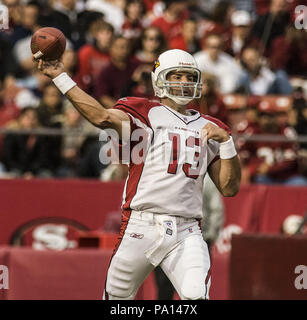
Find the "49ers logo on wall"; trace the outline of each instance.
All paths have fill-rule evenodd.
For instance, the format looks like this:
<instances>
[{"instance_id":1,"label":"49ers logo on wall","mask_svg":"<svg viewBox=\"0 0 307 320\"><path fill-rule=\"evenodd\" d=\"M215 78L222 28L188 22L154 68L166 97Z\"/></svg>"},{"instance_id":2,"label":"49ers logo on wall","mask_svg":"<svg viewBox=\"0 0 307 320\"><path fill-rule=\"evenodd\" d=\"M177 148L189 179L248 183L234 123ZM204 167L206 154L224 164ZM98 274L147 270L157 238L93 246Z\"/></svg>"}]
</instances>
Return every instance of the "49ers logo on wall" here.
<instances>
[{"instance_id":1,"label":"49ers logo on wall","mask_svg":"<svg viewBox=\"0 0 307 320\"><path fill-rule=\"evenodd\" d=\"M89 229L81 224L73 220L57 217L51 217L49 218L38 218L22 225L15 231L10 239L10 245L19 246L28 246L38 250L55 250L59 251L69 249L76 248L79 242L77 242L79 231L85 231Z\"/></svg>"}]
</instances>

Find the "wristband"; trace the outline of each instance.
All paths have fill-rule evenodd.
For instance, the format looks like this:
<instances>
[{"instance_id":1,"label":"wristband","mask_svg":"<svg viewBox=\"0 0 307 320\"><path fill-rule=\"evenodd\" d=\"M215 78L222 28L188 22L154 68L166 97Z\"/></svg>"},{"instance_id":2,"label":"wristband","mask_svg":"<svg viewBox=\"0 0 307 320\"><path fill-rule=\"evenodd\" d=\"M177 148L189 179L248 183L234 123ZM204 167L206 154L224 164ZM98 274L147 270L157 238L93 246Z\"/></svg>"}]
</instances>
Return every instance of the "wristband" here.
<instances>
[{"instance_id":1,"label":"wristband","mask_svg":"<svg viewBox=\"0 0 307 320\"><path fill-rule=\"evenodd\" d=\"M219 154L220 152L220 158L223 159L230 159L237 155L237 151L236 151L232 136L230 139L225 142L220 143Z\"/></svg>"},{"instance_id":2,"label":"wristband","mask_svg":"<svg viewBox=\"0 0 307 320\"><path fill-rule=\"evenodd\" d=\"M52 80L55 85L61 92L64 95L72 88L77 84L68 76L66 72L64 72L62 73L53 79Z\"/></svg>"}]
</instances>

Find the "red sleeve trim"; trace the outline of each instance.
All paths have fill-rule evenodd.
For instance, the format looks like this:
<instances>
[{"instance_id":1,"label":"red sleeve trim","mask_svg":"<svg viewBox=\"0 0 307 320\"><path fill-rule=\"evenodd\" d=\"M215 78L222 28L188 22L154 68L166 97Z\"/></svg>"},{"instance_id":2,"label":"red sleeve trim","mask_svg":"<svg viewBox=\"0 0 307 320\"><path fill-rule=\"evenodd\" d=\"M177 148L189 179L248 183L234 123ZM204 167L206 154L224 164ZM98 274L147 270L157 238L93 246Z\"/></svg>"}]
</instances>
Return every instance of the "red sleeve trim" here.
<instances>
[{"instance_id":1,"label":"red sleeve trim","mask_svg":"<svg viewBox=\"0 0 307 320\"><path fill-rule=\"evenodd\" d=\"M223 129L230 135L231 135L231 131L229 127L224 123L220 120L216 118L206 115L202 115L202 117L209 121L210 121L214 123L218 126Z\"/></svg>"},{"instance_id":2,"label":"red sleeve trim","mask_svg":"<svg viewBox=\"0 0 307 320\"><path fill-rule=\"evenodd\" d=\"M151 125L149 119L146 117L145 117L133 108L132 107L121 103L122 104L116 104L113 108L122 110L123 111L131 114L140 120L144 123L149 127L151 128Z\"/></svg>"}]
</instances>

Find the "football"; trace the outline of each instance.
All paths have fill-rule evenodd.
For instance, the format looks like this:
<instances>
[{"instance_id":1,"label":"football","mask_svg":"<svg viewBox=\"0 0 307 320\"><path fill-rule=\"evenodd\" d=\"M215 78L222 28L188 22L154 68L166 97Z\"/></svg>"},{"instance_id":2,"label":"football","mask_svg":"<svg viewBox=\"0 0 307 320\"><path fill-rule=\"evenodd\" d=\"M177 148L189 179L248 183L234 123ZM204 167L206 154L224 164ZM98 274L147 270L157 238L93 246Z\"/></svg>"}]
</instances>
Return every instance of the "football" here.
<instances>
[{"instance_id":1,"label":"football","mask_svg":"<svg viewBox=\"0 0 307 320\"><path fill-rule=\"evenodd\" d=\"M33 55L35 59L41 59L46 61L59 59L65 51L66 45L66 39L63 33L59 30L55 28L49 27L45 27L37 30L33 35L31 39L31 50Z\"/></svg>"}]
</instances>

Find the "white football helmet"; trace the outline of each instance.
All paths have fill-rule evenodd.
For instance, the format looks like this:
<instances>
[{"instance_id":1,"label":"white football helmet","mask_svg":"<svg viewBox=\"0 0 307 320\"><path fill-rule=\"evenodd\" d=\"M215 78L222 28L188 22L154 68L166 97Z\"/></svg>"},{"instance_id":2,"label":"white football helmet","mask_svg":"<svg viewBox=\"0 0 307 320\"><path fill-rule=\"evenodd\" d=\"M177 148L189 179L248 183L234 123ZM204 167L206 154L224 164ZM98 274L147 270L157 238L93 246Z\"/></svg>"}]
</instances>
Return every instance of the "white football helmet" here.
<instances>
[{"instance_id":1,"label":"white football helmet","mask_svg":"<svg viewBox=\"0 0 307 320\"><path fill-rule=\"evenodd\" d=\"M152 73L152 82L155 95L161 98L167 97L181 105L185 105L192 101L193 99L201 97L201 91L202 85L201 72L199 69L193 56L185 51L177 49L172 49L161 54L156 61ZM195 80L192 82L176 82L167 80L167 75L171 72L189 72L193 74ZM181 94L172 94L172 88L181 89Z\"/></svg>"}]
</instances>

